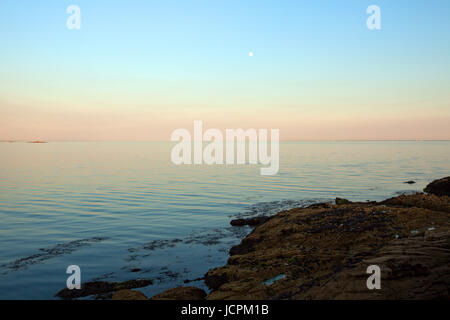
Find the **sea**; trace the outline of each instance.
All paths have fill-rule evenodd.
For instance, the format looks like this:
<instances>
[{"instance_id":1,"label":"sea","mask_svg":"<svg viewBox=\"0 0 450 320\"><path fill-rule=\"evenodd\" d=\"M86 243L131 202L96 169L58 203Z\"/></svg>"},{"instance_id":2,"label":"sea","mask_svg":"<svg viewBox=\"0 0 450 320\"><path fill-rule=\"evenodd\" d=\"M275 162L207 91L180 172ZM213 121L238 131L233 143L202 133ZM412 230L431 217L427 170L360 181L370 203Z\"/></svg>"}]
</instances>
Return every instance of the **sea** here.
<instances>
[{"instance_id":1,"label":"sea","mask_svg":"<svg viewBox=\"0 0 450 320\"><path fill-rule=\"evenodd\" d=\"M333 201L337 196L355 201L381 200L404 193L420 192L431 180L450 175L450 141L348 141L312 142L302 141L280 143L280 165L278 174L266 177L260 174L261 165L176 165L171 162L170 154L174 144L169 142L53 142L38 144L19 142L0 142L0 299L59 299L54 295L66 286L67 266L76 265L80 267L82 284L91 281L123 281L133 279L153 279L153 284L139 290L150 297L167 289L181 285L192 285L208 290L201 278L209 269L226 264L229 250L252 230L248 227L231 227L230 222L234 218L275 214L279 211L325 201Z\"/></svg>"}]
</instances>

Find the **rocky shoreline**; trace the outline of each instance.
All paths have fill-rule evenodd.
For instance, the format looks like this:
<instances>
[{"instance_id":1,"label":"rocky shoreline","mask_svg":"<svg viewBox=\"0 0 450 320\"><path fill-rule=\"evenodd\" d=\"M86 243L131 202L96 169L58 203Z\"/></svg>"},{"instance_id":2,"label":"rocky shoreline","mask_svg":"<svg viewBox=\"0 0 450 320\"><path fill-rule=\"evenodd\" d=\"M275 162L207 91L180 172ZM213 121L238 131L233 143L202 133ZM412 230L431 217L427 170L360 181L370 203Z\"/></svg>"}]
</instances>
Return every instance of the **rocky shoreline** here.
<instances>
[{"instance_id":1,"label":"rocky shoreline","mask_svg":"<svg viewBox=\"0 0 450 320\"><path fill-rule=\"evenodd\" d=\"M279 213L267 222L259 226L237 246L230 249L230 257L226 266L210 270L205 277L205 281L212 290L207 299L414 299L449 298L450 278L450 220L450 197L441 198L433 195L417 194L397 197L378 203L320 204ZM369 265L378 265L381 269L381 290L367 290L366 281L369 276L366 271Z\"/></svg>"},{"instance_id":2,"label":"rocky shoreline","mask_svg":"<svg viewBox=\"0 0 450 320\"><path fill-rule=\"evenodd\" d=\"M335 203L320 203L305 207L283 211L269 218L265 217L233 220L231 226L251 225L255 229L237 245L230 249L230 256L225 266L209 270L204 277L205 282L212 291L208 294L196 287L177 287L156 295L151 299L207 299L211 300L234 299L425 299L450 299L450 176L433 182L424 189L425 193L402 195L379 202L353 202L337 198ZM109 298L122 300L147 299L142 293L115 283L116 290L111 291ZM367 269L368 265L378 265L381 271L381 290L368 290L366 283L368 276Z\"/></svg>"}]
</instances>

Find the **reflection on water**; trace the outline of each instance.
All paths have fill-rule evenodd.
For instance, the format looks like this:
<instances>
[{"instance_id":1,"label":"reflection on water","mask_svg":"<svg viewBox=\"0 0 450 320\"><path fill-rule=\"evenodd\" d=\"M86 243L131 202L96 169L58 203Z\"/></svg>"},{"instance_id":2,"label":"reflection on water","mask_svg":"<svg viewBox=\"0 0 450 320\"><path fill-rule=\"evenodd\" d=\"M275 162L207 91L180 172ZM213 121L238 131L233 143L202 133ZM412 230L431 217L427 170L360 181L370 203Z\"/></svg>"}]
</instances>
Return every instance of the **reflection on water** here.
<instances>
[{"instance_id":1,"label":"reflection on water","mask_svg":"<svg viewBox=\"0 0 450 320\"><path fill-rule=\"evenodd\" d=\"M420 190L431 180L448 175L450 170L450 142L310 142L282 143L280 147L280 170L277 176L260 176L258 166L243 165L225 166L175 166L170 161L171 143L52 142L47 144L0 143L0 298L52 298L55 293L65 286L67 265L78 264L82 271L82 281L101 279L114 281L138 278L150 278L155 280L153 285L143 289L148 296L180 284L185 280L199 278L210 268L226 263L228 249L249 232L248 228L233 228L229 226L230 217L269 214L292 207L342 197L354 200L379 200L401 192ZM404 184L409 180L415 180L416 184ZM199 280L192 285L204 286Z\"/></svg>"}]
</instances>

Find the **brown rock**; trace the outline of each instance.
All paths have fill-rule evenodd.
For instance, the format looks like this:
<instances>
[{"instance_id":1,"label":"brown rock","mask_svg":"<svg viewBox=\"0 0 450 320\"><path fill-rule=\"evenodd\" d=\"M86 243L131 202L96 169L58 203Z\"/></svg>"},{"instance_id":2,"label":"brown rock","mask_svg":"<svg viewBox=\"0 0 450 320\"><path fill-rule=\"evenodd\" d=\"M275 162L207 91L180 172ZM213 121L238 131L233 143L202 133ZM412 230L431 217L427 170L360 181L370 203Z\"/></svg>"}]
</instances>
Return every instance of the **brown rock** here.
<instances>
[{"instance_id":1,"label":"brown rock","mask_svg":"<svg viewBox=\"0 0 450 320\"><path fill-rule=\"evenodd\" d=\"M229 281L227 272L218 272L214 269L211 269L206 273L205 278L205 282L208 287L212 289L217 289L223 284Z\"/></svg>"},{"instance_id":2,"label":"brown rock","mask_svg":"<svg viewBox=\"0 0 450 320\"><path fill-rule=\"evenodd\" d=\"M154 296L150 299L155 300L205 300L206 294L204 290L194 287L180 287L175 288L164 291L164 292Z\"/></svg>"},{"instance_id":3,"label":"brown rock","mask_svg":"<svg viewBox=\"0 0 450 320\"><path fill-rule=\"evenodd\" d=\"M114 293L112 297L112 300L147 300L147 298L143 293L139 291L135 291L127 289L122 289L124 290L120 290Z\"/></svg>"},{"instance_id":4,"label":"brown rock","mask_svg":"<svg viewBox=\"0 0 450 320\"><path fill-rule=\"evenodd\" d=\"M434 181L427 185L424 189L425 192L439 196L450 196L450 177L444 177L446 178L439 179Z\"/></svg>"},{"instance_id":5,"label":"brown rock","mask_svg":"<svg viewBox=\"0 0 450 320\"><path fill-rule=\"evenodd\" d=\"M230 257L226 266L210 270L205 277L205 282L213 290L206 299L416 299L449 298L450 276L450 239L449 198L423 194L417 194L389 199L381 203L372 202L314 206L293 209L279 213L266 222L256 227L241 243L230 250ZM370 264L379 264L382 274L381 290L367 290L366 281L369 276L366 271Z\"/></svg>"},{"instance_id":6,"label":"brown rock","mask_svg":"<svg viewBox=\"0 0 450 320\"><path fill-rule=\"evenodd\" d=\"M397 300L414 299L449 299L450 274L448 266L450 244L449 240L450 232L445 232L436 232L431 236L425 233L420 236L395 240L374 254L368 256L360 263L353 268L344 270L322 286L315 286L309 290L308 294L316 299L361 299L393 299ZM366 268L370 265L378 265L381 269L381 290L367 290L365 281L367 277Z\"/></svg>"},{"instance_id":7,"label":"brown rock","mask_svg":"<svg viewBox=\"0 0 450 320\"><path fill-rule=\"evenodd\" d=\"M380 204L394 206L412 207L430 209L428 210L442 211L450 213L450 197L439 197L435 195L429 194L417 193L414 195L402 195L382 201Z\"/></svg>"},{"instance_id":8,"label":"brown rock","mask_svg":"<svg viewBox=\"0 0 450 320\"><path fill-rule=\"evenodd\" d=\"M74 299L88 296L93 295L102 295L108 293L125 289L130 289L144 287L151 285L154 281L147 279L140 280L130 280L122 282L111 282L97 281L84 283L81 285L81 289L75 289L69 290L67 287L58 292L55 296L59 297L63 299Z\"/></svg>"},{"instance_id":9,"label":"brown rock","mask_svg":"<svg viewBox=\"0 0 450 320\"><path fill-rule=\"evenodd\" d=\"M336 205L348 204L351 203L349 200L337 197L335 200Z\"/></svg>"},{"instance_id":10,"label":"brown rock","mask_svg":"<svg viewBox=\"0 0 450 320\"><path fill-rule=\"evenodd\" d=\"M256 217L245 219L237 219L231 220L230 224L233 226L242 226L246 225L253 226L259 225L265 222L269 219L269 217L261 216L260 217Z\"/></svg>"}]
</instances>

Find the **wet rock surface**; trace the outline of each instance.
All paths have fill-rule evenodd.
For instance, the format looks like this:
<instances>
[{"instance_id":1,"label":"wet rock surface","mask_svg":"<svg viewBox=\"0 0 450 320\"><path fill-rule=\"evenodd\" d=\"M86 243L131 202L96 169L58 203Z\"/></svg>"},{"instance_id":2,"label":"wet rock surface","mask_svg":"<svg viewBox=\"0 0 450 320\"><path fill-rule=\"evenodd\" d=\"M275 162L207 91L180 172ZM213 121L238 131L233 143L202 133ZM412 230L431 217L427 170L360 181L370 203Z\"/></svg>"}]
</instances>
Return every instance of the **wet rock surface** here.
<instances>
[{"instance_id":1,"label":"wet rock surface","mask_svg":"<svg viewBox=\"0 0 450 320\"><path fill-rule=\"evenodd\" d=\"M182 286L167 290L160 294L156 295L151 298L153 300L204 300L206 296L206 292L205 291L195 287L180 287Z\"/></svg>"},{"instance_id":2,"label":"wet rock surface","mask_svg":"<svg viewBox=\"0 0 450 320\"><path fill-rule=\"evenodd\" d=\"M73 299L85 297L93 295L100 295L96 298L105 299L111 298L110 297L109 293L114 293L121 290L131 289L145 287L152 284L154 282L149 279L143 279L139 280L130 280L122 282L111 282L99 281L87 282L82 284L81 289L75 289L69 290L67 287L58 292L55 296L59 297L63 299Z\"/></svg>"},{"instance_id":3,"label":"wet rock surface","mask_svg":"<svg viewBox=\"0 0 450 320\"><path fill-rule=\"evenodd\" d=\"M231 225L234 226L246 226L244 225L252 226L256 226L261 224L265 222L269 219L269 217L261 216L257 217L249 218L245 219L243 218L239 219L235 219L230 222Z\"/></svg>"},{"instance_id":4,"label":"wet rock surface","mask_svg":"<svg viewBox=\"0 0 450 320\"><path fill-rule=\"evenodd\" d=\"M331 297L335 299L430 299L450 299L450 291L449 253L450 247L449 242L450 234L447 230L443 232L425 232L419 235L397 240L390 243L377 252L366 257L363 262L350 269L344 270L331 279L322 286L315 286L308 291L308 295L317 299L327 299ZM367 276L366 271L367 265L379 265L381 269L381 290L368 290L365 283Z\"/></svg>"},{"instance_id":5,"label":"wet rock surface","mask_svg":"<svg viewBox=\"0 0 450 320\"><path fill-rule=\"evenodd\" d=\"M434 181L427 185L424 189L425 192L439 196L450 196L450 177L444 177L446 178L439 179Z\"/></svg>"},{"instance_id":6,"label":"wet rock surface","mask_svg":"<svg viewBox=\"0 0 450 320\"><path fill-rule=\"evenodd\" d=\"M142 292L138 291L131 290L127 289L123 289L116 292L112 295L112 300L147 300L147 298Z\"/></svg>"},{"instance_id":7,"label":"wet rock surface","mask_svg":"<svg viewBox=\"0 0 450 320\"><path fill-rule=\"evenodd\" d=\"M372 202L365 203L321 204L282 212L255 228L241 243L230 250L230 257L226 266L210 270L205 277L205 282L213 290L206 299L419 299L450 298L450 218L450 198L424 194L397 196L380 203ZM366 285L367 277L367 266L376 264L381 268L381 290L369 290Z\"/></svg>"}]
</instances>

